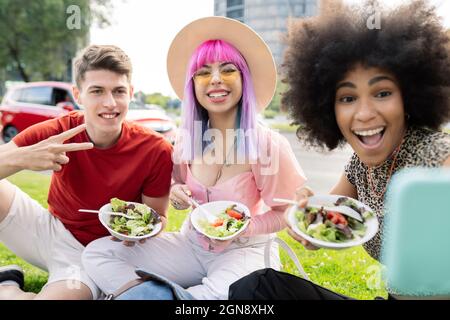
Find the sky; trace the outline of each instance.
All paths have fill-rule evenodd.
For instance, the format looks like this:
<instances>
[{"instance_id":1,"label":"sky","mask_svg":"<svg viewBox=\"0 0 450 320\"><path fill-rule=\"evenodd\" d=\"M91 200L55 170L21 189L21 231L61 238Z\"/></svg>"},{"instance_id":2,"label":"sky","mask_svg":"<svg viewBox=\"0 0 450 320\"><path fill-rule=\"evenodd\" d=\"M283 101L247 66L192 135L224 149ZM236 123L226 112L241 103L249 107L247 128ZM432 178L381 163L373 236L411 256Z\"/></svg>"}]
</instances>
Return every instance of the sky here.
<instances>
[{"instance_id":1,"label":"sky","mask_svg":"<svg viewBox=\"0 0 450 320\"><path fill-rule=\"evenodd\" d=\"M146 93L160 92L165 95L176 97L170 85L166 70L166 56L171 42L179 30L192 21L202 17L214 15L214 0L131 0L121 1L114 0L113 25L105 29L91 28L90 43L101 44L113 44L122 48L130 57L133 67L133 77L132 81L136 92L140 90Z\"/></svg>"},{"instance_id":2,"label":"sky","mask_svg":"<svg viewBox=\"0 0 450 320\"><path fill-rule=\"evenodd\" d=\"M170 85L166 70L166 55L171 42L179 30L192 21L201 17L214 15L214 0L112 0L114 5L111 27L103 29L93 26L91 30L90 41L94 44L113 44L122 48L129 56L133 65L133 77L132 81L135 87L135 91L142 91L146 93L158 92L176 98L175 94ZM430 0L438 9L438 14L444 17L443 24L450 29L450 0ZM396 5L406 0L381 0L391 5ZM362 0L344 0L350 3L360 2Z\"/></svg>"}]
</instances>

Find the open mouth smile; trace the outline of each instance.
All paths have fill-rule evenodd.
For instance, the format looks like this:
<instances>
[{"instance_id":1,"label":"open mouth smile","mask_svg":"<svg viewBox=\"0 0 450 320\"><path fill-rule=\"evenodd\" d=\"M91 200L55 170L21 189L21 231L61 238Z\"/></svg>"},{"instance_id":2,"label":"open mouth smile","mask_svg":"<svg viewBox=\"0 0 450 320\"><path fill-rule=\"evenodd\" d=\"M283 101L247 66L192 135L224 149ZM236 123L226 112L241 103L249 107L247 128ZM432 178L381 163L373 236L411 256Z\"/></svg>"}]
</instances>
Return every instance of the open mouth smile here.
<instances>
[{"instance_id":1,"label":"open mouth smile","mask_svg":"<svg viewBox=\"0 0 450 320\"><path fill-rule=\"evenodd\" d=\"M352 130L352 131L357 137L363 146L364 147L369 149L373 149L379 146L381 143L383 139L385 131L386 131L386 127L383 126L372 129L365 129Z\"/></svg>"},{"instance_id":2,"label":"open mouth smile","mask_svg":"<svg viewBox=\"0 0 450 320\"><path fill-rule=\"evenodd\" d=\"M104 119L114 119L116 118L121 114L117 112L113 112L111 113L102 113L98 114L98 116Z\"/></svg>"},{"instance_id":3,"label":"open mouth smile","mask_svg":"<svg viewBox=\"0 0 450 320\"><path fill-rule=\"evenodd\" d=\"M224 90L212 90L207 93L208 98L213 102L222 102L226 100L230 93L230 91Z\"/></svg>"}]
</instances>

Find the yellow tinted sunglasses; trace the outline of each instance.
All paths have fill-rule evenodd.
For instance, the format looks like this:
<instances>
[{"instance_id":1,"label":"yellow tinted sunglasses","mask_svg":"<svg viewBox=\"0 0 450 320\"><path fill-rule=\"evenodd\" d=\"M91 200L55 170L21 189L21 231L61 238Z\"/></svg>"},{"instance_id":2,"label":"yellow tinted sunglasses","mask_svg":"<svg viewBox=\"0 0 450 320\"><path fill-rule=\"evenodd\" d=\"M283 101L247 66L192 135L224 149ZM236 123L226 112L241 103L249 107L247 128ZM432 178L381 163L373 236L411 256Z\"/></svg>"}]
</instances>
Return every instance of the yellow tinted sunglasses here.
<instances>
[{"instance_id":1,"label":"yellow tinted sunglasses","mask_svg":"<svg viewBox=\"0 0 450 320\"><path fill-rule=\"evenodd\" d=\"M193 80L198 84L203 85L207 85L211 82L214 73L209 69L199 69L193 76ZM240 72L239 70L234 68L227 67L222 69L219 72L222 82L229 83L233 83L239 78Z\"/></svg>"}]
</instances>

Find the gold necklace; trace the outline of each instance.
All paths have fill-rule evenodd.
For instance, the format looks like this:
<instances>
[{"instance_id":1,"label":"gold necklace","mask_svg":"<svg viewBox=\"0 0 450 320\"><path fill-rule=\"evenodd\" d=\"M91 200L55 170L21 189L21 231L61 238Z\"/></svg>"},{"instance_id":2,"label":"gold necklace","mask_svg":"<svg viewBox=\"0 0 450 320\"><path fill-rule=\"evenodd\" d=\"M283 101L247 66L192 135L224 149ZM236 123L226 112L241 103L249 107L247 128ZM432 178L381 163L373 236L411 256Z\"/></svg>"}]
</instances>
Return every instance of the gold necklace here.
<instances>
[{"instance_id":1,"label":"gold necklace","mask_svg":"<svg viewBox=\"0 0 450 320\"><path fill-rule=\"evenodd\" d=\"M386 183L383 189L381 194L376 192L373 182L372 177L373 173L371 167L368 167L368 173L367 178L368 180L371 193L377 197L377 198L381 198L384 197L388 184L392 176L393 170L394 169L399 152L404 140L402 140L402 141L398 147L394 150L394 156L387 178Z\"/></svg>"}]
</instances>

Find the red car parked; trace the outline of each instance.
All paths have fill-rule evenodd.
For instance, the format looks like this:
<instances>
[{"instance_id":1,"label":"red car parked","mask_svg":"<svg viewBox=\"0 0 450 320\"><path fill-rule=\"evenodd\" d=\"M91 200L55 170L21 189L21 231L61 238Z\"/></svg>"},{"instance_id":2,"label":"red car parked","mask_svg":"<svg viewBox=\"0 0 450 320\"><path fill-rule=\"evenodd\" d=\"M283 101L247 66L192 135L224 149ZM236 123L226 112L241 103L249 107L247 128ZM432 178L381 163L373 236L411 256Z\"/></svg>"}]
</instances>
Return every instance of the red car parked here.
<instances>
[{"instance_id":1,"label":"red car parked","mask_svg":"<svg viewBox=\"0 0 450 320\"><path fill-rule=\"evenodd\" d=\"M129 109L126 118L128 121L132 121L137 123L142 126L149 128L163 135L168 140L174 145L176 137L177 131L177 127L175 121L170 117L166 113L162 108L156 105L142 104L134 100L129 103Z\"/></svg>"},{"instance_id":2,"label":"red car parked","mask_svg":"<svg viewBox=\"0 0 450 320\"><path fill-rule=\"evenodd\" d=\"M18 133L30 126L39 122L58 117L64 115L73 110L81 110L82 106L77 105L72 95L71 90L72 84L63 82L35 82L31 83L27 83L10 88L7 92L0 106L0 131L3 125L2 135L3 142L8 142ZM140 105L133 101L130 105L130 110L127 116L127 120L139 122L139 124L152 129L162 134L172 143L174 143L176 132L176 126L173 120L167 116L163 110L150 110L149 105Z\"/></svg>"},{"instance_id":3,"label":"red car parked","mask_svg":"<svg viewBox=\"0 0 450 320\"><path fill-rule=\"evenodd\" d=\"M27 83L10 88L3 99L0 108L2 113L1 122L3 126L2 135L4 142L8 142L18 133L30 126L39 122L58 117L81 108L75 102L71 93L71 84L62 82L36 82L32 83Z\"/></svg>"}]
</instances>

